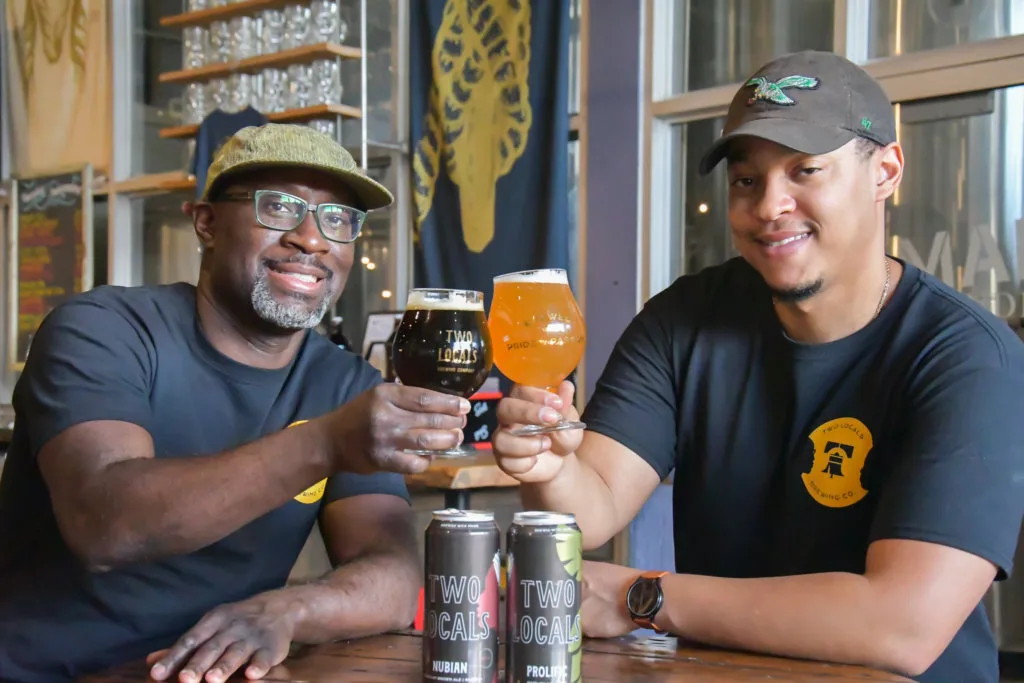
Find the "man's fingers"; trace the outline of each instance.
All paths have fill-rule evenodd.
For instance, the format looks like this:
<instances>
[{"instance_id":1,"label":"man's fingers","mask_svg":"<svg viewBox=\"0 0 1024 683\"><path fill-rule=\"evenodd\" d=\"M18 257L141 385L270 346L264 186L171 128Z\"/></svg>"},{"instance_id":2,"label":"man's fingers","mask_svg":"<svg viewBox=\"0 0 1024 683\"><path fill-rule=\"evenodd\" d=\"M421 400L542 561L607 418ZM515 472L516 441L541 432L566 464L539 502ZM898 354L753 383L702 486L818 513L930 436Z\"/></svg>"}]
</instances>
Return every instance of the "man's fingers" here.
<instances>
[{"instance_id":1,"label":"man's fingers","mask_svg":"<svg viewBox=\"0 0 1024 683\"><path fill-rule=\"evenodd\" d=\"M536 425L555 424L561 419L561 414L553 407L538 403L516 398L504 398L499 403L497 410L497 420L500 425L515 425L532 424Z\"/></svg>"},{"instance_id":2,"label":"man's fingers","mask_svg":"<svg viewBox=\"0 0 1024 683\"><path fill-rule=\"evenodd\" d=\"M493 449L496 455L502 458L531 458L549 450L552 444L549 436L545 435L519 436L513 436L505 429L498 429L493 436Z\"/></svg>"},{"instance_id":3,"label":"man's fingers","mask_svg":"<svg viewBox=\"0 0 1024 683\"><path fill-rule=\"evenodd\" d=\"M249 666L244 671L246 678L252 680L261 678L267 674L273 666L281 663L285 658L287 654L287 648L282 652L275 652L267 648L261 648L255 652L251 658Z\"/></svg>"},{"instance_id":4,"label":"man's fingers","mask_svg":"<svg viewBox=\"0 0 1024 683\"><path fill-rule=\"evenodd\" d=\"M421 413L425 412L436 413L444 413L450 415L459 416L468 414L471 406L467 399L421 388L398 385L393 385L389 398L392 404L406 411Z\"/></svg>"},{"instance_id":5,"label":"man's fingers","mask_svg":"<svg viewBox=\"0 0 1024 683\"><path fill-rule=\"evenodd\" d=\"M461 444L464 435L461 429L442 430L413 428L413 429L404 430L397 441L396 448L401 449L424 450L442 450L454 448Z\"/></svg>"},{"instance_id":6,"label":"man's fingers","mask_svg":"<svg viewBox=\"0 0 1024 683\"><path fill-rule=\"evenodd\" d=\"M511 397L543 405L547 405L559 411L563 406L563 398L559 395L541 388L524 386L516 384L512 388L509 395Z\"/></svg>"},{"instance_id":7,"label":"man's fingers","mask_svg":"<svg viewBox=\"0 0 1024 683\"><path fill-rule=\"evenodd\" d=\"M216 634L224 621L218 612L212 612L199 621L196 626L188 631L170 648L164 651L163 655L151 668L150 675L156 680L161 681L166 680L175 672L179 670L190 655L200 646Z\"/></svg>"},{"instance_id":8,"label":"man's fingers","mask_svg":"<svg viewBox=\"0 0 1024 683\"><path fill-rule=\"evenodd\" d=\"M227 648L206 675L206 680L210 683L222 683L240 668L249 661L254 652L255 648L249 641L236 641Z\"/></svg>"},{"instance_id":9,"label":"man's fingers","mask_svg":"<svg viewBox=\"0 0 1024 683\"><path fill-rule=\"evenodd\" d=\"M558 390L558 394L563 406L564 407L573 406L574 401L575 387L572 382L565 380L561 384Z\"/></svg>"},{"instance_id":10,"label":"man's fingers","mask_svg":"<svg viewBox=\"0 0 1024 683\"><path fill-rule=\"evenodd\" d=\"M236 641L234 637L222 633L209 640L199 648L184 667L179 675L179 682L184 683L199 683L205 675L225 652L228 647Z\"/></svg>"}]
</instances>

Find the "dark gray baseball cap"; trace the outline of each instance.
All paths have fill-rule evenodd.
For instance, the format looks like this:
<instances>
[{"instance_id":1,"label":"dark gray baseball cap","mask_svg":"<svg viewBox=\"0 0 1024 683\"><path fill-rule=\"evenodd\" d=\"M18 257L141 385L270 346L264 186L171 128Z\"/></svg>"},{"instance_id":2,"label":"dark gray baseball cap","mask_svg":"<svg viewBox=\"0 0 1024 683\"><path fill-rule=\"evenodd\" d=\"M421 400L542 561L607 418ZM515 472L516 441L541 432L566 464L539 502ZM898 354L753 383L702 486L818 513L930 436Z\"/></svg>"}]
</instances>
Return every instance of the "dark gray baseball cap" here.
<instances>
[{"instance_id":1,"label":"dark gray baseball cap","mask_svg":"<svg viewBox=\"0 0 1024 683\"><path fill-rule=\"evenodd\" d=\"M857 137L863 137L884 146L898 140L892 103L878 82L859 66L831 52L803 51L781 57L765 65L746 81L731 102L722 134L704 155L699 166L700 175L708 174L726 155L729 143L739 136L747 135L759 137L807 154L825 154L841 147Z\"/></svg>"}]
</instances>

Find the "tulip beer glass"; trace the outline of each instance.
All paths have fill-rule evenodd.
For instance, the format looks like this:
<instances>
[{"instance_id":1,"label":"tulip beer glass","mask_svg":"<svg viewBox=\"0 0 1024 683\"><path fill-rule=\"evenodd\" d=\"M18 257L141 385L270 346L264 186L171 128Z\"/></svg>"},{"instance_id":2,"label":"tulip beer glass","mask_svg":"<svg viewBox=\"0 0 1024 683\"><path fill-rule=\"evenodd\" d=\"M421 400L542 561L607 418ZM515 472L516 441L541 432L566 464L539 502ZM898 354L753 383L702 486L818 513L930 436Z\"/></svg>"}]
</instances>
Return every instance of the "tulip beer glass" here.
<instances>
[{"instance_id":1,"label":"tulip beer glass","mask_svg":"<svg viewBox=\"0 0 1024 683\"><path fill-rule=\"evenodd\" d=\"M585 325L576 300L569 286L566 272L560 268L516 272L495 277L489 320L495 365L512 381L518 384L556 391L558 386L579 364L585 348ZM584 427L584 423L563 420L551 426L528 425L509 431L516 435L538 434Z\"/></svg>"},{"instance_id":2,"label":"tulip beer glass","mask_svg":"<svg viewBox=\"0 0 1024 683\"><path fill-rule=\"evenodd\" d=\"M492 369L492 352L490 336L483 308L483 294L477 291L442 289L415 289L410 291L405 312L395 335L392 354L393 366L398 380L403 384L468 398L480 388ZM456 456L469 454L473 450L456 448L448 450L410 450L406 452L428 456Z\"/></svg>"}]
</instances>

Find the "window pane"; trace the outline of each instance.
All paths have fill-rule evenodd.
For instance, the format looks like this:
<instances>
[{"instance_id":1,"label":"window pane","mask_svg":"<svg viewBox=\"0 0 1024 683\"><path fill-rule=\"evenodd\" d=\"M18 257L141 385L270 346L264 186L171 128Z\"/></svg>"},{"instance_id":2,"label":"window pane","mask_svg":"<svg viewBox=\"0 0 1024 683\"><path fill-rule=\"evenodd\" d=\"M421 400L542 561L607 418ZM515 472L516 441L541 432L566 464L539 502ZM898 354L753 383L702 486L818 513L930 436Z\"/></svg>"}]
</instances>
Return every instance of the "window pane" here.
<instances>
[{"instance_id":1,"label":"window pane","mask_svg":"<svg viewBox=\"0 0 1024 683\"><path fill-rule=\"evenodd\" d=\"M917 0L913 2L894 2L890 0L871 0L870 7L869 58L878 58L1024 33L1024 4L1017 0Z\"/></svg>"},{"instance_id":2,"label":"window pane","mask_svg":"<svg viewBox=\"0 0 1024 683\"><path fill-rule=\"evenodd\" d=\"M671 224L672 276L676 277L685 273L694 273L708 266L718 264L738 254L733 248L727 213L728 185L723 163L707 176L700 176L697 170L700 159L724 124L724 117L691 122L675 126L673 157L678 159L678 185L682 200L675 202Z\"/></svg>"},{"instance_id":3,"label":"window pane","mask_svg":"<svg viewBox=\"0 0 1024 683\"><path fill-rule=\"evenodd\" d=\"M377 0L367 3L367 103L368 111L367 134L369 142L396 142L399 138L399 133L395 128L395 82L395 68L393 56L393 37L396 29L397 13L393 6L398 0ZM361 106L361 77L359 60L342 60L341 67L343 89L342 102L357 108ZM342 20L348 28L348 36L344 41L346 45L360 46L359 0L341 0L340 9ZM342 143L353 150L358 149L361 138L361 121L357 119L344 119L342 126Z\"/></svg>"},{"instance_id":4,"label":"window pane","mask_svg":"<svg viewBox=\"0 0 1024 683\"><path fill-rule=\"evenodd\" d=\"M676 5L676 0L667 0L664 6L674 10L673 54L661 58L671 58L673 92L680 93L740 81L768 61L783 54L806 49L829 50L833 48L834 0L692 0Z\"/></svg>"},{"instance_id":5,"label":"window pane","mask_svg":"<svg viewBox=\"0 0 1024 683\"><path fill-rule=\"evenodd\" d=\"M1012 88L956 98L903 104L900 108L900 138L907 164L899 193L891 203L888 218L890 252L922 268L965 293L1002 318L1021 318L1021 279L1024 256L1022 197L1024 193L1024 135L1019 122L1024 119L1024 85Z\"/></svg>"},{"instance_id":6,"label":"window pane","mask_svg":"<svg viewBox=\"0 0 1024 683\"><path fill-rule=\"evenodd\" d=\"M578 113L580 109L580 96L582 59L580 33L582 20L581 13L581 0L570 0L570 26L569 59L568 110L570 115Z\"/></svg>"},{"instance_id":7,"label":"window pane","mask_svg":"<svg viewBox=\"0 0 1024 683\"><path fill-rule=\"evenodd\" d=\"M573 139L568 142L568 197L567 206L569 222L568 233L569 255L568 274L572 285L578 292L579 234L579 206L580 144L578 139Z\"/></svg>"}]
</instances>

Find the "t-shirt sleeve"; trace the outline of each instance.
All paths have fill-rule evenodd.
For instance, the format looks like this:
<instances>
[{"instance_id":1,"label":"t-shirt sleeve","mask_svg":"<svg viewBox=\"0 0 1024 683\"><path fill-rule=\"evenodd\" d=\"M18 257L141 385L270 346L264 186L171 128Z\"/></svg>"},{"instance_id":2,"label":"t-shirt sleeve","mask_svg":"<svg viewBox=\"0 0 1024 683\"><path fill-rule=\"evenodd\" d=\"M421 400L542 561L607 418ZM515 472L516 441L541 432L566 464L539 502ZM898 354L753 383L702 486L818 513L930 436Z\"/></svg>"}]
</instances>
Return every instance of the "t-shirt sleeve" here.
<instances>
[{"instance_id":1,"label":"t-shirt sleeve","mask_svg":"<svg viewBox=\"0 0 1024 683\"><path fill-rule=\"evenodd\" d=\"M366 475L343 472L332 476L328 480L323 501L324 505L337 500L364 494L388 494L402 498L408 502L410 498L403 475L397 473L383 472ZM349 385L351 388L343 399L340 406L383 381L379 371L361 358L357 358L356 365L357 378Z\"/></svg>"},{"instance_id":2,"label":"t-shirt sleeve","mask_svg":"<svg viewBox=\"0 0 1024 683\"><path fill-rule=\"evenodd\" d=\"M34 337L26 363L14 392L15 419L27 426L33 458L50 439L76 424L99 420L128 421L148 429L151 417L149 394L151 383L151 354L138 329L119 311L93 299L79 298L55 308L44 320Z\"/></svg>"},{"instance_id":3,"label":"t-shirt sleeve","mask_svg":"<svg viewBox=\"0 0 1024 683\"><path fill-rule=\"evenodd\" d=\"M990 339L953 344L932 353L911 388L908 420L899 459L887 481L873 524L872 540L894 538L918 540L950 546L987 559L997 566L999 581L1010 574L1024 511L1024 362L1016 339L994 347Z\"/></svg>"},{"instance_id":4,"label":"t-shirt sleeve","mask_svg":"<svg viewBox=\"0 0 1024 683\"><path fill-rule=\"evenodd\" d=\"M605 435L639 455L664 479L675 468L677 439L677 382L674 368L671 323L667 298L671 292L651 300L631 322L617 342L582 416L588 430Z\"/></svg>"}]
</instances>

